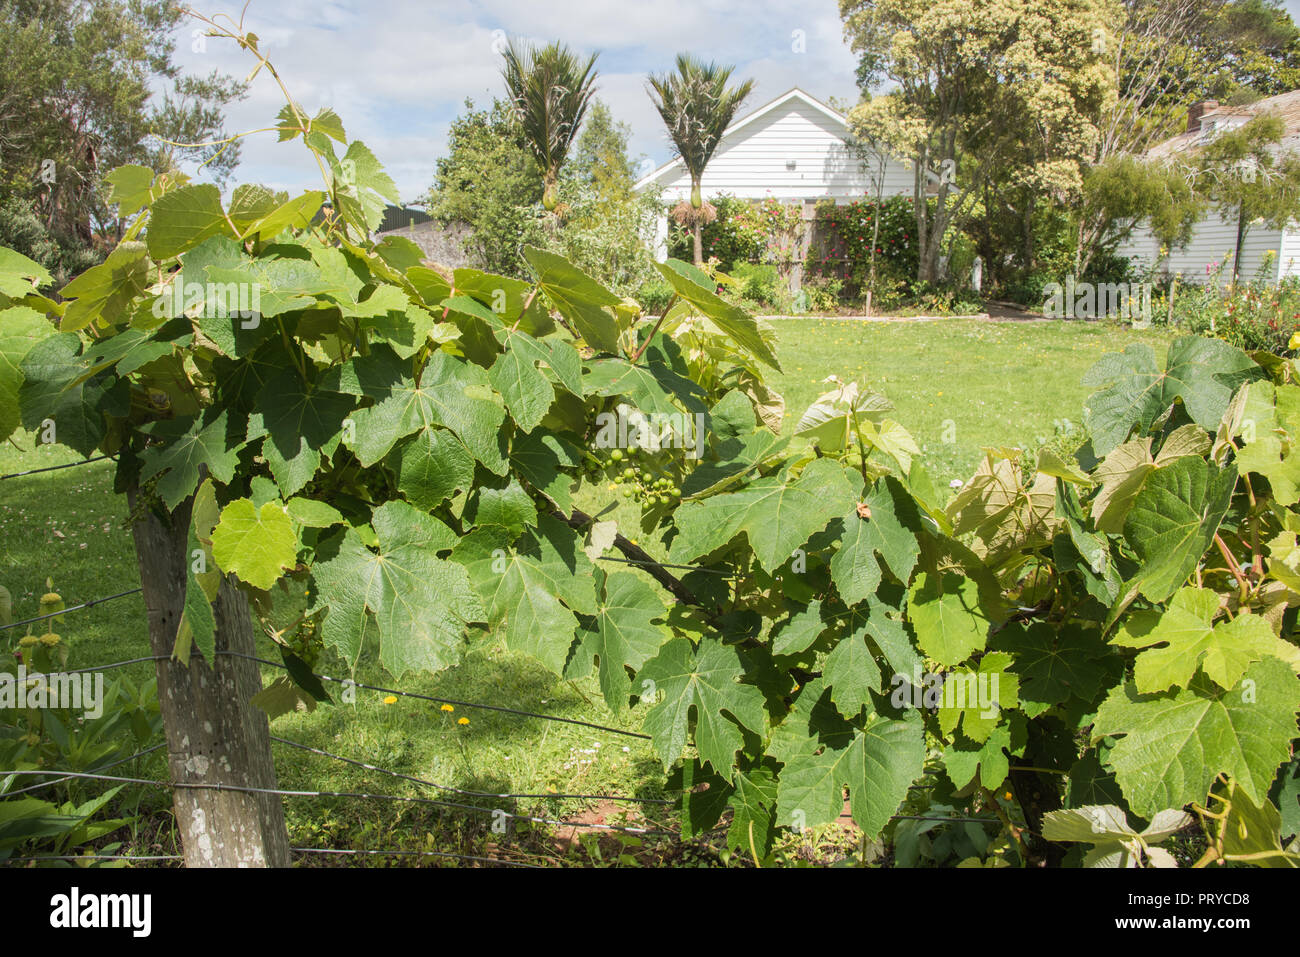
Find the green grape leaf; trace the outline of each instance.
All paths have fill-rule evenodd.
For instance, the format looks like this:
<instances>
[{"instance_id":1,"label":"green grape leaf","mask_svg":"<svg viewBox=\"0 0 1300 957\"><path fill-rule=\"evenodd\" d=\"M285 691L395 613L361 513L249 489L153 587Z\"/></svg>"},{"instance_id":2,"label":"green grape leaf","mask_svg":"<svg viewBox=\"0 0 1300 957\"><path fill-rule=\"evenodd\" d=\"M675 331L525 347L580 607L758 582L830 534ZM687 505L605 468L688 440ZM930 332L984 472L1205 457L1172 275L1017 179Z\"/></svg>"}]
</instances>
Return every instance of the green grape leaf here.
<instances>
[{"instance_id":1,"label":"green grape leaf","mask_svg":"<svg viewBox=\"0 0 1300 957\"><path fill-rule=\"evenodd\" d=\"M822 618L822 602L819 598L801 609L795 610L788 619L775 627L772 632L772 651L774 655L797 655L807 650L826 629L827 625Z\"/></svg>"},{"instance_id":2,"label":"green grape leaf","mask_svg":"<svg viewBox=\"0 0 1300 957\"><path fill-rule=\"evenodd\" d=\"M943 758L944 766L949 778L958 789L963 789L977 778L981 786L991 789L998 788L1006 779L1010 771L1010 759L1008 755L1014 749L1013 727L1005 724L994 728L983 741L974 741L960 734L955 735L953 742L944 752Z\"/></svg>"},{"instance_id":3,"label":"green grape leaf","mask_svg":"<svg viewBox=\"0 0 1300 957\"><path fill-rule=\"evenodd\" d=\"M511 449L511 463L521 477L567 513L572 509L571 488L574 476L561 470L578 465L578 454L557 437L539 430L522 436L516 436Z\"/></svg>"},{"instance_id":4,"label":"green grape leaf","mask_svg":"<svg viewBox=\"0 0 1300 957\"><path fill-rule=\"evenodd\" d=\"M974 742L984 742L999 724L1003 711L1015 708L1019 702L1019 679L1017 674L1008 670L1013 661L1011 654L991 652L982 656L977 669L967 668L955 669L944 676L943 694L937 716L941 730L949 736L960 726L962 735Z\"/></svg>"},{"instance_id":5,"label":"green grape leaf","mask_svg":"<svg viewBox=\"0 0 1300 957\"><path fill-rule=\"evenodd\" d=\"M123 242L116 246L103 262L79 274L60 290L60 295L69 302L59 325L62 332L76 332L96 323L107 326L118 325L128 313L128 306L145 291L150 281L148 256L144 245L137 242Z\"/></svg>"},{"instance_id":6,"label":"green grape leaf","mask_svg":"<svg viewBox=\"0 0 1300 957\"><path fill-rule=\"evenodd\" d=\"M597 613L578 633L579 644L574 657L583 659L588 668L593 659L599 660L599 682L606 701L612 710L619 711L626 707L631 690L631 681L627 673L629 667L634 673L655 654L668 636L666 630L654 622L666 615L667 609L652 587L631 572L615 572L606 578Z\"/></svg>"},{"instance_id":7,"label":"green grape leaf","mask_svg":"<svg viewBox=\"0 0 1300 957\"><path fill-rule=\"evenodd\" d=\"M537 510L532 500L516 477L510 476L507 481L498 480L491 484L482 484L477 488L467 504L464 513L464 521L477 526L495 525L505 528L517 536L526 528L537 524Z\"/></svg>"},{"instance_id":8,"label":"green grape leaf","mask_svg":"<svg viewBox=\"0 0 1300 957\"><path fill-rule=\"evenodd\" d=\"M868 714L862 725L828 739L820 735L806 739L800 751L786 760L779 778L778 822L805 828L836 821L844 807L843 788L848 787L850 812L855 823L872 839L879 835L903 801L912 782L922 775L925 757L924 729L918 712L908 710L901 719L893 719L874 713Z\"/></svg>"},{"instance_id":9,"label":"green grape leaf","mask_svg":"<svg viewBox=\"0 0 1300 957\"><path fill-rule=\"evenodd\" d=\"M1164 691L1174 686L1187 687L1199 667L1207 677L1222 688L1233 688L1252 662L1270 655L1286 660L1292 646L1275 635L1266 619L1247 612L1239 613L1237 617L1212 624L1220 605L1218 594L1210 589L1186 587L1179 589L1164 612L1139 611L1130 615L1111 642L1124 647L1146 649L1138 655L1134 668L1135 685L1141 694Z\"/></svg>"},{"instance_id":10,"label":"green grape leaf","mask_svg":"<svg viewBox=\"0 0 1300 957\"><path fill-rule=\"evenodd\" d=\"M533 285L522 280L495 275L471 268L459 268L454 271L454 288L456 293L470 297L489 307L491 324L495 326L505 324L538 338L549 335L556 327L543 297L532 295ZM434 292L435 280L423 275L417 276L408 270L408 275L419 289L421 281L427 283L429 296ZM438 303L425 297L431 306ZM529 303L528 308L524 309L524 303ZM450 290L443 295L451 295Z\"/></svg>"},{"instance_id":11,"label":"green grape leaf","mask_svg":"<svg viewBox=\"0 0 1300 957\"><path fill-rule=\"evenodd\" d=\"M810 463L792 482L785 473L758 479L737 491L683 504L676 512L675 521L679 533L672 543L670 554L673 562L689 561L725 545L742 532L746 534L760 566L772 573L791 558L792 552L855 504L855 489L842 465L831 458L819 458Z\"/></svg>"},{"instance_id":12,"label":"green grape leaf","mask_svg":"<svg viewBox=\"0 0 1300 957\"><path fill-rule=\"evenodd\" d=\"M42 423L49 419L55 426L54 440L89 457L106 436L105 414L125 416L129 409L128 384L107 371L85 379L80 339L75 333L59 333L39 341L29 349L19 366L22 377L18 394L20 415L24 428L34 431L42 430Z\"/></svg>"},{"instance_id":13,"label":"green grape leaf","mask_svg":"<svg viewBox=\"0 0 1300 957\"><path fill-rule=\"evenodd\" d=\"M23 380L21 363L36 344L54 334L54 328L44 316L30 308L19 306L0 311L0 441L7 439L20 425L19 393Z\"/></svg>"},{"instance_id":14,"label":"green grape leaf","mask_svg":"<svg viewBox=\"0 0 1300 957\"><path fill-rule=\"evenodd\" d=\"M1094 742L1106 736L1122 735L1106 758L1135 813L1148 818L1161 809L1203 802L1214 780L1221 773L1231 774L1256 804L1262 803L1281 763L1289 757L1289 745L1296 732L1296 714L1300 707L1300 682L1287 664L1271 656L1250 666L1240 684L1229 691L1217 688L1202 678L1194 678L1189 689L1143 697L1131 682L1113 689L1098 711L1091 735Z\"/></svg>"},{"instance_id":15,"label":"green grape leaf","mask_svg":"<svg viewBox=\"0 0 1300 957\"><path fill-rule=\"evenodd\" d=\"M907 616L913 627L920 649L941 664L947 666L959 664L984 646L991 621L981 605L979 583L955 569L923 568L916 576L908 595Z\"/></svg>"},{"instance_id":16,"label":"green grape leaf","mask_svg":"<svg viewBox=\"0 0 1300 957\"><path fill-rule=\"evenodd\" d=\"M746 673L737 650L712 638L702 638L697 651L688 639L676 638L663 645L656 656L644 664L636 677L639 692L655 700L644 717L643 728L652 736L654 748L667 768L679 758L686 743L691 711L695 711L695 744L702 761L712 766L719 774L729 774L737 753L744 745L742 727L761 735L765 728L764 696L757 687L738 682Z\"/></svg>"},{"instance_id":17,"label":"green grape leaf","mask_svg":"<svg viewBox=\"0 0 1300 957\"><path fill-rule=\"evenodd\" d=\"M272 720L285 714L300 712L309 714L315 710L317 703L314 697L308 692L300 688L285 674L273 680L268 686L248 699L251 704L266 713L268 719Z\"/></svg>"},{"instance_id":18,"label":"green grape leaf","mask_svg":"<svg viewBox=\"0 0 1300 957\"><path fill-rule=\"evenodd\" d=\"M1164 370L1158 367L1153 349L1148 344L1131 344L1123 352L1104 355L1085 375L1083 384L1100 388L1087 399L1088 422L1095 454L1103 456L1126 440L1135 426L1145 433L1179 398L1193 421L1207 431L1216 429L1238 385L1261 374L1257 365L1240 350L1219 339L1185 335L1170 344Z\"/></svg>"},{"instance_id":19,"label":"green grape leaf","mask_svg":"<svg viewBox=\"0 0 1300 957\"><path fill-rule=\"evenodd\" d=\"M1266 477L1275 500L1281 505L1293 505L1300 501L1300 455L1296 454L1297 427L1300 423L1300 387L1293 385L1276 386L1267 380L1249 384L1242 419L1242 432L1245 439L1235 461L1239 471L1257 473Z\"/></svg>"},{"instance_id":20,"label":"green grape leaf","mask_svg":"<svg viewBox=\"0 0 1300 957\"><path fill-rule=\"evenodd\" d=\"M620 358L606 358L587 362L588 371L584 379L585 393L603 396L622 396L643 413L667 416L680 415L683 407L689 412L704 413L704 392L691 380L675 372L664 363L650 359L635 366Z\"/></svg>"},{"instance_id":21,"label":"green grape leaf","mask_svg":"<svg viewBox=\"0 0 1300 957\"><path fill-rule=\"evenodd\" d=\"M1253 800L1235 779L1228 794L1227 817L1221 824L1223 839L1222 854L1227 861L1236 859L1257 866L1272 868L1300 868L1300 853L1282 849L1283 825L1280 811L1267 800Z\"/></svg>"},{"instance_id":22,"label":"green grape leaf","mask_svg":"<svg viewBox=\"0 0 1300 957\"><path fill-rule=\"evenodd\" d=\"M1010 669L1019 676L1018 691L1021 700L1045 707L1062 704L1074 696L1084 701L1092 701L1101 690L1108 669L1099 659L1106 658L1109 650L1096 629L1089 629L1074 623L1058 626L1039 621L1030 623L1012 622L998 633L993 647L1011 653L1015 659Z\"/></svg>"},{"instance_id":23,"label":"green grape leaf","mask_svg":"<svg viewBox=\"0 0 1300 957\"><path fill-rule=\"evenodd\" d=\"M376 552L367 547L353 528L320 544L312 571L317 604L329 606L321 636L355 668L368 626L369 614L374 616L380 639L380 663L397 677L410 670L438 671L459 662L467 623L484 620L484 611L463 565L436 557L436 552L453 546L456 534L436 519L403 502L392 501L376 509L371 520L376 538Z\"/></svg>"},{"instance_id":24,"label":"green grape leaf","mask_svg":"<svg viewBox=\"0 0 1300 957\"><path fill-rule=\"evenodd\" d=\"M870 692L879 690L881 683L881 672L862 632L844 635L836 644L824 661L822 668L824 680L831 691L831 699L842 714L852 718L871 702Z\"/></svg>"},{"instance_id":25,"label":"green grape leaf","mask_svg":"<svg viewBox=\"0 0 1300 957\"><path fill-rule=\"evenodd\" d=\"M401 442L391 453L390 459L396 475L399 490L406 499L421 510L430 511L454 495L457 490L468 490L472 487L474 474L474 459L451 431L437 428L424 428L408 439Z\"/></svg>"},{"instance_id":26,"label":"green grape leaf","mask_svg":"<svg viewBox=\"0 0 1300 957\"><path fill-rule=\"evenodd\" d=\"M538 285L559 311L574 327L589 346L600 352L615 353L619 351L619 331L617 322L610 308L619 304L621 299L585 273L561 257L534 247L523 247L523 254L537 278Z\"/></svg>"},{"instance_id":27,"label":"green grape leaf","mask_svg":"<svg viewBox=\"0 0 1300 957\"><path fill-rule=\"evenodd\" d=\"M864 501L870 516L864 518L856 508L843 519L842 543L830 562L831 577L845 604L854 605L874 594L880 582L883 563L904 585L908 582L920 552L917 534L920 524L920 516L913 499L895 478L882 478L867 494Z\"/></svg>"},{"instance_id":28,"label":"green grape leaf","mask_svg":"<svg viewBox=\"0 0 1300 957\"><path fill-rule=\"evenodd\" d=\"M35 292L42 288L53 284L53 280L49 272L42 266L12 249L0 247L0 294L15 300Z\"/></svg>"},{"instance_id":29,"label":"green grape leaf","mask_svg":"<svg viewBox=\"0 0 1300 957\"><path fill-rule=\"evenodd\" d=\"M173 654L187 667L191 648L197 648L209 665L214 664L216 622L212 604L217 598L222 576L212 557L212 531L220 515L211 479L205 479L195 494L187 536L187 569L183 610L176 637Z\"/></svg>"},{"instance_id":30,"label":"green grape leaf","mask_svg":"<svg viewBox=\"0 0 1300 957\"><path fill-rule=\"evenodd\" d=\"M304 446L317 451L337 437L355 402L351 396L306 383L296 369L287 369L267 381L258 395L256 405L263 410L263 424L281 457L287 461L299 455Z\"/></svg>"},{"instance_id":31,"label":"green grape leaf","mask_svg":"<svg viewBox=\"0 0 1300 957\"><path fill-rule=\"evenodd\" d=\"M1162 602L1187 580L1210 545L1229 504L1238 473L1233 465L1221 470L1198 458L1189 456L1177 459L1168 467L1155 470L1148 478L1135 500L1124 525L1124 535L1143 565L1135 576L1141 594L1152 601Z\"/></svg>"},{"instance_id":32,"label":"green grape leaf","mask_svg":"<svg viewBox=\"0 0 1300 957\"><path fill-rule=\"evenodd\" d=\"M291 199L272 210L263 217L244 229L243 233L245 238L255 238L264 241L274 238L287 229L298 230L307 228L324 203L326 193L318 191L308 191Z\"/></svg>"},{"instance_id":33,"label":"green grape leaf","mask_svg":"<svg viewBox=\"0 0 1300 957\"><path fill-rule=\"evenodd\" d=\"M355 441L352 446L362 464L368 466L385 457L397 441L416 431L438 425L449 428L475 458L496 474L504 475L509 466L502 452L500 430L505 420L505 410L492 399L486 372L481 367L436 350L431 356L420 383L405 377L386 387L382 398L373 406L354 413Z\"/></svg>"},{"instance_id":34,"label":"green grape leaf","mask_svg":"<svg viewBox=\"0 0 1300 957\"><path fill-rule=\"evenodd\" d=\"M238 453L245 443L233 434L227 411L223 411L208 420L202 418L161 420L146 431L161 444L150 444L141 454L141 481L165 472L158 481L156 491L169 510L173 510L198 487L204 469L223 485L231 481L238 463Z\"/></svg>"},{"instance_id":35,"label":"green grape leaf","mask_svg":"<svg viewBox=\"0 0 1300 957\"><path fill-rule=\"evenodd\" d=\"M280 579L283 571L295 566L298 544L290 518L283 505L277 501L265 502L259 510L250 499L245 498L232 501L221 511L220 518L212 533L213 558L222 571L234 574L252 587L267 590Z\"/></svg>"},{"instance_id":36,"label":"green grape leaf","mask_svg":"<svg viewBox=\"0 0 1300 957\"><path fill-rule=\"evenodd\" d=\"M233 235L222 208L220 190L214 184L195 184L183 186L166 192L152 202L146 236L149 255L156 261L168 259L195 247L209 237L220 234Z\"/></svg>"},{"instance_id":37,"label":"green grape leaf","mask_svg":"<svg viewBox=\"0 0 1300 957\"><path fill-rule=\"evenodd\" d=\"M342 160L334 162L334 190L342 215L352 224L364 232L374 231L381 225L387 203L399 203L399 194L396 186L372 152L360 140L354 140L349 146ZM321 143L318 138L313 144ZM313 134L307 134L310 141Z\"/></svg>"},{"instance_id":38,"label":"green grape leaf","mask_svg":"<svg viewBox=\"0 0 1300 957\"><path fill-rule=\"evenodd\" d=\"M293 497L285 504L292 520L301 526L313 528L327 528L336 524L344 524L345 518L337 509L325 502L303 497Z\"/></svg>"},{"instance_id":39,"label":"green grape leaf","mask_svg":"<svg viewBox=\"0 0 1300 957\"><path fill-rule=\"evenodd\" d=\"M295 494L309 483L320 468L323 450L313 448L304 441L298 443L294 455L287 457L281 453L274 441L263 441L270 434L264 425L264 413L256 412L249 416L246 439L249 445L261 442L261 452L278 486L276 497ZM324 452L330 452L337 443L334 439L323 447Z\"/></svg>"},{"instance_id":40,"label":"green grape leaf","mask_svg":"<svg viewBox=\"0 0 1300 957\"><path fill-rule=\"evenodd\" d=\"M489 622L502 637L507 647L533 656L557 674L563 674L578 624L573 612L595 616L597 607L593 568L573 531L553 518L542 516L536 530L530 530L511 548L513 534L502 528L489 526L476 530L457 543L452 558L467 567L473 586L481 599Z\"/></svg>"},{"instance_id":41,"label":"green grape leaf","mask_svg":"<svg viewBox=\"0 0 1300 957\"><path fill-rule=\"evenodd\" d=\"M515 331L505 338L505 350L496 360L487 374L492 386L502 395L507 409L524 432L531 432L542 420L555 397L552 385L537 366L538 361L550 362L550 352L525 333Z\"/></svg>"},{"instance_id":42,"label":"green grape leaf","mask_svg":"<svg viewBox=\"0 0 1300 957\"><path fill-rule=\"evenodd\" d=\"M774 762L769 760L749 771L738 771L733 778L734 790L727 802L733 813L727 836L728 847L750 854L761 860L770 852L776 829L776 812L778 800L778 784Z\"/></svg>"},{"instance_id":43,"label":"green grape leaf","mask_svg":"<svg viewBox=\"0 0 1300 957\"><path fill-rule=\"evenodd\" d=\"M698 271L684 263L671 259L664 263L651 263L673 288L675 293L698 309L745 350L776 371L782 371L778 361L760 332L757 322L744 310L725 301L709 288L700 284Z\"/></svg>"}]
</instances>

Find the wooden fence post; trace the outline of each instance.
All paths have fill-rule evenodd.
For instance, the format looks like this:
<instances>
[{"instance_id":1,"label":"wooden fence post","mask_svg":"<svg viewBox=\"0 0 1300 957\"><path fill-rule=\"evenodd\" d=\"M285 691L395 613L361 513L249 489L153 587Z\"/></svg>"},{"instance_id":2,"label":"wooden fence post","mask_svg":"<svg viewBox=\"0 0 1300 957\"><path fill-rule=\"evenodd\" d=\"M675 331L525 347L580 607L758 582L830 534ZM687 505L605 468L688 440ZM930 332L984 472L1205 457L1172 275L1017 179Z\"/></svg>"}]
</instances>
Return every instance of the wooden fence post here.
<instances>
[{"instance_id":1,"label":"wooden fence post","mask_svg":"<svg viewBox=\"0 0 1300 957\"><path fill-rule=\"evenodd\" d=\"M164 517L147 506L139 508L139 490L133 487L127 492L132 515L139 515L132 528L148 620L150 647L157 660L158 695L166 736L170 774L173 784L227 785L275 790L277 786L266 714L249 703L262 686L256 662L221 651L253 656L255 647L248 602L230 578L223 579L214 605L216 661L208 662L195 650L187 667L170 658L182 612L190 557L187 552L192 498ZM189 867L286 867L290 864L288 837L279 795L203 788L175 787L174 805L182 837L184 860Z\"/></svg>"}]
</instances>

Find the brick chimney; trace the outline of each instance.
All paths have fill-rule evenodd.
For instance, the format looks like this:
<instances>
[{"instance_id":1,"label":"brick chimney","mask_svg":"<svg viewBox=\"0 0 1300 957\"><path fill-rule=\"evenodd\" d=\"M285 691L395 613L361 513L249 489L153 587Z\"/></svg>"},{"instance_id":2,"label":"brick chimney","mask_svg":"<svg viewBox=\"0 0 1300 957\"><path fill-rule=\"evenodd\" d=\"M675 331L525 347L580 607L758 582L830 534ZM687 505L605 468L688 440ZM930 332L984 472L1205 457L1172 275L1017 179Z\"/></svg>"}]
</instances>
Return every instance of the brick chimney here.
<instances>
[{"instance_id":1,"label":"brick chimney","mask_svg":"<svg viewBox=\"0 0 1300 957\"><path fill-rule=\"evenodd\" d=\"M1218 100L1204 100L1191 105L1188 111L1187 132L1194 132L1200 130L1202 117L1218 108L1219 104Z\"/></svg>"}]
</instances>

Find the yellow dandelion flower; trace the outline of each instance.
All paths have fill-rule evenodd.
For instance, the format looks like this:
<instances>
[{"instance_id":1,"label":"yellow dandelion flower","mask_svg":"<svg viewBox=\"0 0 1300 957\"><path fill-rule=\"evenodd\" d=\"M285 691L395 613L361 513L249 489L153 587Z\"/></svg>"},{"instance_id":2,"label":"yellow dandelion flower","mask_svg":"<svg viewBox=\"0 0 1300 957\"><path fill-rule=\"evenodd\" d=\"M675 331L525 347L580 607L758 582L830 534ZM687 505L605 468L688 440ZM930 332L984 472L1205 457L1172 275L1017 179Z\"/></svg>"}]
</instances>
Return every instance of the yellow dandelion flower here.
<instances>
[{"instance_id":1,"label":"yellow dandelion flower","mask_svg":"<svg viewBox=\"0 0 1300 957\"><path fill-rule=\"evenodd\" d=\"M450 704L442 704L440 709L444 712L454 712L454 706Z\"/></svg>"},{"instance_id":2,"label":"yellow dandelion flower","mask_svg":"<svg viewBox=\"0 0 1300 957\"><path fill-rule=\"evenodd\" d=\"M457 723L462 726L470 724L470 718L466 717L459 718Z\"/></svg>"},{"instance_id":3,"label":"yellow dandelion flower","mask_svg":"<svg viewBox=\"0 0 1300 957\"><path fill-rule=\"evenodd\" d=\"M396 696L392 695L389 695L383 698L383 703L390 705L395 704L398 700Z\"/></svg>"}]
</instances>

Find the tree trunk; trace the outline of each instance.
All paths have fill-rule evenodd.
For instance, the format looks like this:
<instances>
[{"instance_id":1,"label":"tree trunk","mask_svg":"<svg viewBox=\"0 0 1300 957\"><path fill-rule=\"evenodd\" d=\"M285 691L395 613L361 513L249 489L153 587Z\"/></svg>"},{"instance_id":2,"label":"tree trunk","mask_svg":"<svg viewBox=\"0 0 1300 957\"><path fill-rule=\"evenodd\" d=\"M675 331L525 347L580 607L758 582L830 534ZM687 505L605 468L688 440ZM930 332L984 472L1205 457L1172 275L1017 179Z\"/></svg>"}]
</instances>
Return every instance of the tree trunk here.
<instances>
[{"instance_id":1,"label":"tree trunk","mask_svg":"<svg viewBox=\"0 0 1300 957\"><path fill-rule=\"evenodd\" d=\"M702 247L702 227L697 218L693 228L693 247L694 265L700 268L703 264Z\"/></svg>"},{"instance_id":2,"label":"tree trunk","mask_svg":"<svg viewBox=\"0 0 1300 957\"><path fill-rule=\"evenodd\" d=\"M164 519L146 505L132 528L146 608L152 654L167 658L156 662L159 702L167 739L169 771L174 784L228 785L277 789L266 714L249 703L262 686L255 662L219 652L256 653L247 599L228 577L222 581L214 606L216 662L206 662L195 648L187 667L170 658L183 608L190 556L187 551L192 498ZM281 801L278 795L177 786L172 794L187 867L289 866L289 846ZM136 514L140 491L133 487L127 492L132 514Z\"/></svg>"}]
</instances>

